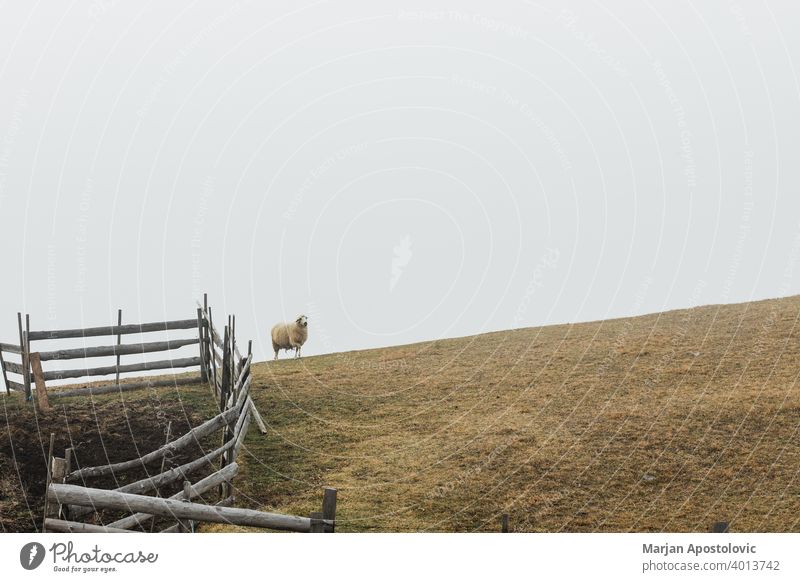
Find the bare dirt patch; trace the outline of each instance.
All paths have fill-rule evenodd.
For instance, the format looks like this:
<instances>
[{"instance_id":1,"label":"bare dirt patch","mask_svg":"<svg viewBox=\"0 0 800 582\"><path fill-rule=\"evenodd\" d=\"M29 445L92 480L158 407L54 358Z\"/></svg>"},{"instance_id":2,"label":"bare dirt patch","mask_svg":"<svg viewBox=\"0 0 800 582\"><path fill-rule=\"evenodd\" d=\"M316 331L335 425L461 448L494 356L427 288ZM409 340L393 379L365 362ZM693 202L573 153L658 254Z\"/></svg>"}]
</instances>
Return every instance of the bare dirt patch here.
<instances>
[{"instance_id":1,"label":"bare dirt patch","mask_svg":"<svg viewBox=\"0 0 800 582\"><path fill-rule=\"evenodd\" d=\"M173 437L184 433L209 417L213 403L203 392L207 387L181 387L177 389L144 390L125 394L100 396L92 398L70 398L56 404L51 411L42 414L16 394L2 398L0 418L0 526L4 532L40 531L42 525L44 492L46 481L46 460L51 432L55 435L54 455L62 457L67 446L75 450L76 467L99 465L136 458L163 445L167 426L171 421ZM146 476L148 470L158 472L159 467L151 467L113 477L93 480L86 485L113 488ZM196 456L197 451L188 450L184 457ZM182 456L172 460L178 464L184 460Z\"/></svg>"}]
</instances>

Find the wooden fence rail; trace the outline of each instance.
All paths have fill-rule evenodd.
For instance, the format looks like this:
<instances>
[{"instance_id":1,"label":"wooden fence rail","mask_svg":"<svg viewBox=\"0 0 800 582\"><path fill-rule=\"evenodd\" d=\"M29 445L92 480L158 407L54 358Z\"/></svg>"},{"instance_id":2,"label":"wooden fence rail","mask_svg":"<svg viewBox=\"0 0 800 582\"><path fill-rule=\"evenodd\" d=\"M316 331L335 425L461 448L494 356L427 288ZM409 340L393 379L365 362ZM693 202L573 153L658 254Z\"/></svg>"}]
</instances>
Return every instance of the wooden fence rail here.
<instances>
[{"instance_id":1,"label":"wooden fence rail","mask_svg":"<svg viewBox=\"0 0 800 582\"><path fill-rule=\"evenodd\" d=\"M199 343L199 338L184 339L134 344L127 344L91 347L57 350L39 353L42 361L74 359L109 356L138 354L167 351Z\"/></svg>"},{"instance_id":2,"label":"wooden fence rail","mask_svg":"<svg viewBox=\"0 0 800 582\"><path fill-rule=\"evenodd\" d=\"M311 518L263 512L247 509L210 506L182 500L158 498L147 496L72 485L53 483L48 490L47 498L51 503L84 506L96 509L110 509L140 512L164 517L248 526L261 527L284 531L311 532ZM333 528L333 521L327 520L326 524Z\"/></svg>"},{"instance_id":3,"label":"wooden fence rail","mask_svg":"<svg viewBox=\"0 0 800 582\"><path fill-rule=\"evenodd\" d=\"M112 336L154 332L174 330L191 329L197 326L196 318L180 320L152 322L147 323L72 329L47 331L30 331L27 338L31 341L57 339L68 339L103 336Z\"/></svg>"},{"instance_id":4,"label":"wooden fence rail","mask_svg":"<svg viewBox=\"0 0 800 582\"><path fill-rule=\"evenodd\" d=\"M112 336L117 342L113 345L53 348L38 351L41 362L94 358L113 357L113 363L108 365L96 365L56 370L44 370L40 379L44 382L74 378L114 376L113 389L121 391L160 386L167 386L174 383L161 380L136 381L124 383L120 382L120 374L125 373L161 370L183 370L200 367L200 382L207 382L209 374L208 328L210 323L202 310L198 308L195 318L122 325L122 310L118 311L116 325L70 329L30 331L30 317L26 315L18 314L19 344L0 343L0 368L7 393L13 390L24 391L28 400L32 400L31 386L33 378L30 359L32 342ZM177 350L190 345L199 345L198 353L192 357L183 356L136 363L122 364L121 357ZM197 329L195 337L131 343L122 343L124 335ZM55 397L99 394L114 391L103 387L87 387L62 392ZM18 376L22 379L10 378L8 374Z\"/></svg>"},{"instance_id":5,"label":"wooden fence rail","mask_svg":"<svg viewBox=\"0 0 800 582\"><path fill-rule=\"evenodd\" d=\"M193 444L199 444L199 440L215 432L238 418L238 410L230 409L194 428L182 436L167 443L158 449L139 458L123 462L93 467L86 467L75 471L66 476L68 481L73 481L102 476L144 466L151 463L159 461L166 456L174 454Z\"/></svg>"}]
</instances>

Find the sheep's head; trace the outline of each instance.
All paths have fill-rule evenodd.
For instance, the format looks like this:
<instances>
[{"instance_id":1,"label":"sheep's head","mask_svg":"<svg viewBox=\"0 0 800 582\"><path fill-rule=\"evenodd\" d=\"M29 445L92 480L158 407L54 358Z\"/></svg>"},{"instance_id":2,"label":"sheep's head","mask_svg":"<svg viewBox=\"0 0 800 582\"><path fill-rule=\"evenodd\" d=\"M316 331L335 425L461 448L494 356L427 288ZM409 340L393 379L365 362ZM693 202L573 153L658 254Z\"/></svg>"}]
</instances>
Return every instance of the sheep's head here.
<instances>
[{"instance_id":1,"label":"sheep's head","mask_svg":"<svg viewBox=\"0 0 800 582\"><path fill-rule=\"evenodd\" d=\"M300 315L295 321L296 321L296 323L302 327L307 327L308 323L308 318L304 315Z\"/></svg>"}]
</instances>

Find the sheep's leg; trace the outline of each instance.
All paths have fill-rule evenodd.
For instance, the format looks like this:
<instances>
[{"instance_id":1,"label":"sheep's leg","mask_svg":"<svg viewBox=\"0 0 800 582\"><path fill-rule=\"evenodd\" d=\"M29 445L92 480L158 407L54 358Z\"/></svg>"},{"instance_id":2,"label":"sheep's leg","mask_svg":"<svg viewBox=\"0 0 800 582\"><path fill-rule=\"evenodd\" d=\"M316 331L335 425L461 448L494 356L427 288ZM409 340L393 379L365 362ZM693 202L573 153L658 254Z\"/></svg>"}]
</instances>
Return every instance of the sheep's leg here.
<instances>
[{"instance_id":1,"label":"sheep's leg","mask_svg":"<svg viewBox=\"0 0 800 582\"><path fill-rule=\"evenodd\" d=\"M277 348L275 351L275 355L274 360L278 360L278 355L279 351Z\"/></svg>"}]
</instances>

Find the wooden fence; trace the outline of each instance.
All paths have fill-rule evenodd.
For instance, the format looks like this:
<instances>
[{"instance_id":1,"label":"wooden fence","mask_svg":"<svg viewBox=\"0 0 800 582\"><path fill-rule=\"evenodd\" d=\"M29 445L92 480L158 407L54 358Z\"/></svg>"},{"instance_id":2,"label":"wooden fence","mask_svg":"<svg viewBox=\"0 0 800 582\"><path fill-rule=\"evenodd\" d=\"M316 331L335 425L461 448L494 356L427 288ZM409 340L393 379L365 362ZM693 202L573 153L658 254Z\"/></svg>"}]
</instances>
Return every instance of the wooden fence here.
<instances>
[{"instance_id":1,"label":"wooden fence","mask_svg":"<svg viewBox=\"0 0 800 582\"><path fill-rule=\"evenodd\" d=\"M122 325L122 310L118 310L117 325L72 329L46 330L30 330L30 315L18 314L19 343L0 343L0 367L7 393L13 390L23 392L30 401L33 395L32 388L36 388L38 403L48 405L50 398L106 393L144 388L213 381L217 392L222 384L222 350L225 340L214 330L206 295L203 304L198 306L195 316L187 319ZM114 384L89 386L70 390L61 390L47 394L47 382L72 378L96 378L115 375ZM198 376L168 379L137 378L120 380L121 373L167 370L181 372L199 367ZM133 343L123 343L123 336L144 333L173 332L177 330L194 330L192 337ZM112 357L112 362L102 366L79 365L56 370L43 370L41 362ZM103 345L66 348L51 347L54 340L82 339L108 336L116 338L116 342ZM150 354L167 352L162 359L126 364L122 363L122 356ZM170 357L170 353L189 345L198 345L197 356ZM234 340L233 349L238 359L232 364L228 373L235 373L241 370L242 359Z\"/></svg>"},{"instance_id":2,"label":"wooden fence","mask_svg":"<svg viewBox=\"0 0 800 582\"><path fill-rule=\"evenodd\" d=\"M250 395L252 354L242 358L237 349L232 317L221 336L214 328L209 307L202 306L197 318L209 322L199 326L203 361L214 362L207 377L220 413L181 436L170 440L158 449L135 459L93 467L73 468L74 456L68 448L63 458L53 458L53 434L51 438L43 527L43 531L124 533L142 531L158 517L172 521L161 532L193 532L197 522L213 522L299 532L334 532L335 523L336 489L325 489L321 512L314 512L308 517L284 515L231 507L235 501L232 482L240 470L236 461L252 419L258 424L263 435L267 432ZM116 481L128 471L139 470L161 462L161 472L110 490L88 486L87 481L112 475ZM222 435L221 444L213 450L178 466L166 469L164 461L194 446L219 431ZM103 525L80 521L100 511L130 513ZM168 498L159 497L160 490L182 482L182 489ZM196 502L216 495L218 499L211 505ZM211 473L199 479L195 476L210 469Z\"/></svg>"}]
</instances>

